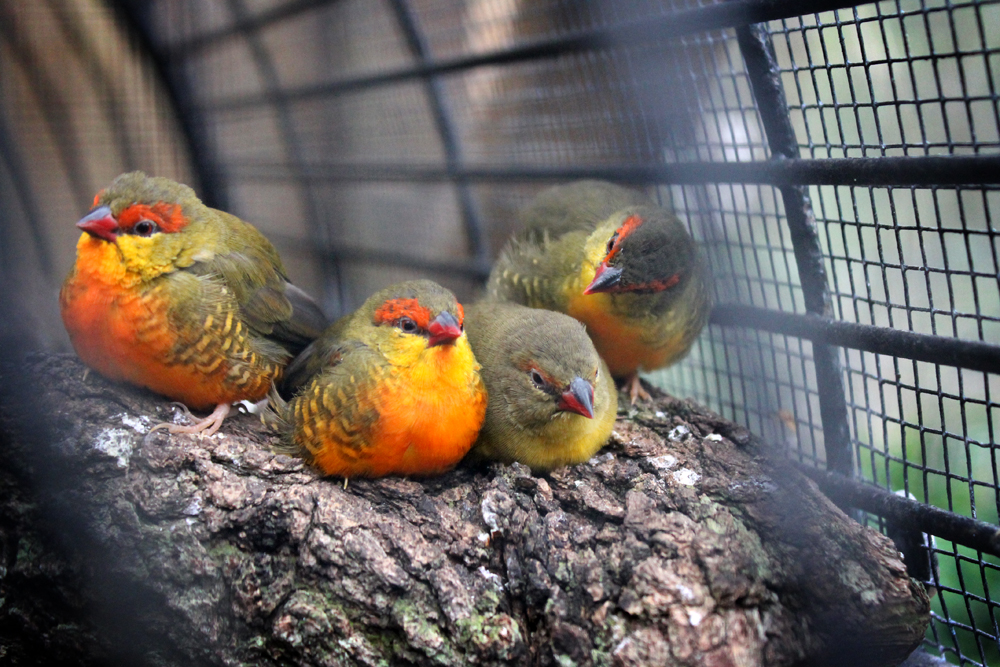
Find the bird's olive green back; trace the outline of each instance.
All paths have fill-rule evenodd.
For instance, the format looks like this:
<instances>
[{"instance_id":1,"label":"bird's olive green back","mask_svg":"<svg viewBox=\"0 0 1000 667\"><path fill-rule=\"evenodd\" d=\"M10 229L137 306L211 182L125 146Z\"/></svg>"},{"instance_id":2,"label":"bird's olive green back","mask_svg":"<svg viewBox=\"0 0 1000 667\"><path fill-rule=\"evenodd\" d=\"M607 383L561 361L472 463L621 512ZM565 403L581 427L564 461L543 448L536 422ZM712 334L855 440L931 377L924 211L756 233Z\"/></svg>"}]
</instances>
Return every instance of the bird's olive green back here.
<instances>
[{"instance_id":1,"label":"bird's olive green back","mask_svg":"<svg viewBox=\"0 0 1000 667\"><path fill-rule=\"evenodd\" d=\"M603 181L593 180L584 180L562 185L554 186L542 191L521 214L523 232L529 238L539 238L546 232L553 240L568 232L581 230L590 233L598 223L620 209L637 205L654 205L649 197L641 192Z\"/></svg>"},{"instance_id":2,"label":"bird's olive green back","mask_svg":"<svg viewBox=\"0 0 1000 667\"><path fill-rule=\"evenodd\" d=\"M588 234L584 231L571 231L555 239L546 235L538 238L521 237L510 239L495 263L486 286L486 297L491 300L516 303L534 308L565 311L567 306L568 284L579 274L582 248Z\"/></svg>"}]
</instances>

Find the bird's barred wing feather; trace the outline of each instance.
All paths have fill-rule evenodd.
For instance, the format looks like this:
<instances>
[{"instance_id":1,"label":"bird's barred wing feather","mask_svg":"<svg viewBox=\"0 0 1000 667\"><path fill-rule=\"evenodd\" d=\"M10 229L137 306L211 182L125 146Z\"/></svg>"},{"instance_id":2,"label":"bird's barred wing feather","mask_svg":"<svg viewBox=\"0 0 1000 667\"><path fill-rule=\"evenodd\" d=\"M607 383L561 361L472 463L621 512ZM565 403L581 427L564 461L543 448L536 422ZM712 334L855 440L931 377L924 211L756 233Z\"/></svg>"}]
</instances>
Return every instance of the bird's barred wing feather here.
<instances>
[{"instance_id":1,"label":"bird's barred wing feather","mask_svg":"<svg viewBox=\"0 0 1000 667\"><path fill-rule=\"evenodd\" d=\"M537 240L525 238L513 239L506 246L492 269L487 286L487 295L490 300L516 303L530 307L561 311L565 310L567 297L565 289L566 282L573 279L579 272L579 264L583 244L586 240L586 232L575 231L554 240L546 236Z\"/></svg>"},{"instance_id":2,"label":"bird's barred wing feather","mask_svg":"<svg viewBox=\"0 0 1000 667\"><path fill-rule=\"evenodd\" d=\"M346 341L327 349L326 365L305 384L303 390L289 402L286 420L297 426L292 438L310 459L322 452L336 452L337 457L354 463L369 456L370 443L375 441L374 433L380 418L378 398L379 389L388 371L380 354L360 341Z\"/></svg>"},{"instance_id":3,"label":"bird's barred wing feather","mask_svg":"<svg viewBox=\"0 0 1000 667\"><path fill-rule=\"evenodd\" d=\"M252 394L260 392L255 383L270 382L270 378L276 376L290 355L284 348L272 341L254 334L241 318L240 309L233 292L219 276L198 276L181 270L172 274L155 289L162 293L150 295L153 301L172 304L167 313L168 322L175 341L166 363L192 365L206 375L225 371L227 384L234 387L243 387Z\"/></svg>"},{"instance_id":4,"label":"bird's barred wing feather","mask_svg":"<svg viewBox=\"0 0 1000 667\"><path fill-rule=\"evenodd\" d=\"M232 216L218 212L221 219L229 227L239 227L239 234L228 234L222 246L226 251L213 252L205 251L200 260L183 270L196 274L219 276L232 291L239 306L242 319L252 330L277 342L294 354L298 352L319 335L328 322L316 303L306 294L289 283L276 250L257 230Z\"/></svg>"}]
</instances>

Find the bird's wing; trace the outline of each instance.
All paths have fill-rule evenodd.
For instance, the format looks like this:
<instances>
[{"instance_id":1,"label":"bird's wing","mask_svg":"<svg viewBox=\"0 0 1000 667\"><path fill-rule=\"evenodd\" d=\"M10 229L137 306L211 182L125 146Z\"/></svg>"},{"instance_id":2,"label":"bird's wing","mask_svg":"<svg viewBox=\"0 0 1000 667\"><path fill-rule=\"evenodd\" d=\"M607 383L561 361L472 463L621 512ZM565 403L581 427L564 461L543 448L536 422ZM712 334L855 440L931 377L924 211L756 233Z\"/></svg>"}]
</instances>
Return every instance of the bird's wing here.
<instances>
[{"instance_id":1,"label":"bird's wing","mask_svg":"<svg viewBox=\"0 0 1000 667\"><path fill-rule=\"evenodd\" d=\"M336 336L328 333L315 340L303 349L286 367L283 374L280 388L283 395L290 396L296 393L309 382L309 380L342 357L344 343Z\"/></svg>"},{"instance_id":2,"label":"bird's wing","mask_svg":"<svg viewBox=\"0 0 1000 667\"><path fill-rule=\"evenodd\" d=\"M205 253L205 257L182 270L200 276L218 276L233 293L239 308L241 319L254 331L276 342L293 354L298 352L320 335L329 322L313 299L288 281L276 252L270 244L252 228L246 225L253 233L248 242L239 247L216 253Z\"/></svg>"},{"instance_id":3,"label":"bird's wing","mask_svg":"<svg viewBox=\"0 0 1000 667\"><path fill-rule=\"evenodd\" d=\"M312 297L286 280L283 284L283 297L291 306L291 315L274 323L271 336L281 342L294 351L301 349L320 335L329 323L326 317ZM252 297L245 307L246 312L256 307L256 298ZM260 294L271 287L257 291ZM266 307L264 313L270 312Z\"/></svg>"},{"instance_id":4,"label":"bird's wing","mask_svg":"<svg viewBox=\"0 0 1000 667\"><path fill-rule=\"evenodd\" d=\"M566 282L579 273L583 244L586 240L586 232L574 231L554 240L547 237L537 241L527 238L511 239L500 254L491 272L486 288L487 298L497 301L510 302L537 308L561 311L565 310L567 297L565 290Z\"/></svg>"},{"instance_id":5,"label":"bird's wing","mask_svg":"<svg viewBox=\"0 0 1000 667\"><path fill-rule=\"evenodd\" d=\"M322 433L320 440L327 446L334 442L341 450L337 456L348 459L365 456L366 450L370 449L373 433L380 419L378 399L379 383L383 376L384 360L379 353L360 341L343 341L326 348L325 365L304 386L303 390L288 405L294 413L288 415L291 422L300 428L303 422L307 423L318 433ZM309 451L314 456L319 452Z\"/></svg>"}]
</instances>

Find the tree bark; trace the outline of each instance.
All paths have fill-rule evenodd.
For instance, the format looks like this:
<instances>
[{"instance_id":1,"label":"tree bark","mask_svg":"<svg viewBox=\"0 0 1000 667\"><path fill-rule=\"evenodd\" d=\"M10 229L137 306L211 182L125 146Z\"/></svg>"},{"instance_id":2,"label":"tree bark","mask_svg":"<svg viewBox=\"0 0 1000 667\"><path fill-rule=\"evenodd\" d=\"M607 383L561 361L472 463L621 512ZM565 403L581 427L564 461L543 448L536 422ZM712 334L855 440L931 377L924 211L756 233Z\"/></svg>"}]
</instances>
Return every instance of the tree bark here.
<instances>
[{"instance_id":1,"label":"tree bark","mask_svg":"<svg viewBox=\"0 0 1000 667\"><path fill-rule=\"evenodd\" d=\"M590 462L536 477L521 465L458 469L433 479L338 480L321 478L300 461L271 451L277 437L249 415L229 419L212 438L144 433L172 414L165 399L100 378L69 356L36 355L2 377L4 444L0 452L0 661L8 664L291 665L794 665L898 665L921 640L928 624L928 600L921 586L910 579L890 540L848 518L819 492L814 484L735 425L690 402L660 396L654 405L619 417L611 443Z\"/></svg>"}]
</instances>

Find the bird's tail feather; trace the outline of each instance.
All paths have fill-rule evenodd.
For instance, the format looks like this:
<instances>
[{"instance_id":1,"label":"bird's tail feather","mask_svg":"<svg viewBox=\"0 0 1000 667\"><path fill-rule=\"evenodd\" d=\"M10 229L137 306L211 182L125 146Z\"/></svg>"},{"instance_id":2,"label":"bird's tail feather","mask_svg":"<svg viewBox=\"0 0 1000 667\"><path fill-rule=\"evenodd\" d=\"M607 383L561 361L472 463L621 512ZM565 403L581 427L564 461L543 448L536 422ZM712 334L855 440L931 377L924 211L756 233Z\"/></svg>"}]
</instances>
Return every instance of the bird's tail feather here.
<instances>
[{"instance_id":1,"label":"bird's tail feather","mask_svg":"<svg viewBox=\"0 0 1000 667\"><path fill-rule=\"evenodd\" d=\"M280 396L276 386L272 383L268 396L266 408L259 414L263 423L281 435L280 441L272 446L272 449L278 453L299 457L301 456L301 448L292 441L293 428L288 418L289 413L288 402Z\"/></svg>"}]
</instances>

